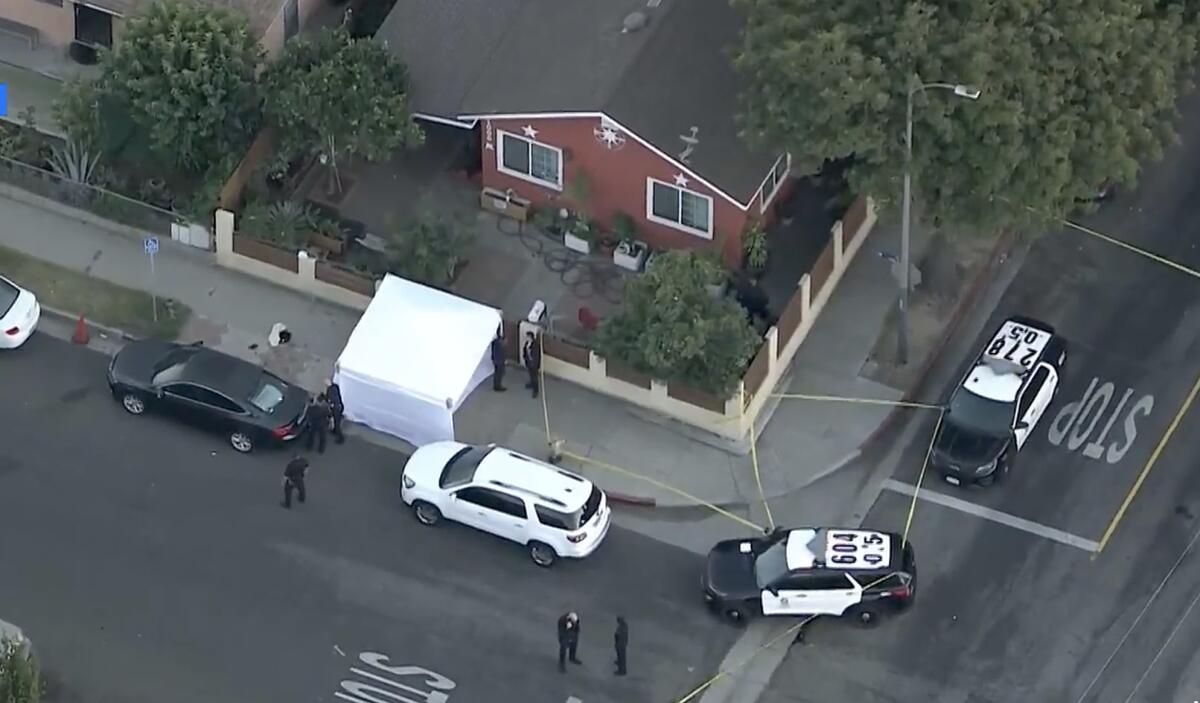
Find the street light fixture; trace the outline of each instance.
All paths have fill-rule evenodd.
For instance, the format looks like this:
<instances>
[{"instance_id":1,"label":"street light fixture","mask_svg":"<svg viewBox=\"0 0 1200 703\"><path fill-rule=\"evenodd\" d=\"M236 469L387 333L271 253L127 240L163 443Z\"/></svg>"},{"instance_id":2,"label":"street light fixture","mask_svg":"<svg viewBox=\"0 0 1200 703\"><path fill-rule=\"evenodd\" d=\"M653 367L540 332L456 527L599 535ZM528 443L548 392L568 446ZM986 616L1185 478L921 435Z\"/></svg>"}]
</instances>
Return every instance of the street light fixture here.
<instances>
[{"instance_id":1,"label":"street light fixture","mask_svg":"<svg viewBox=\"0 0 1200 703\"><path fill-rule=\"evenodd\" d=\"M897 360L900 365L908 364L908 302L910 290L910 272L911 268L909 259L910 241L911 177L913 118L913 95L919 91L939 89L952 91L956 96L975 101L982 94L980 90L963 84L943 83L921 83L914 77L907 91L905 149L902 213L901 272L901 290L898 303L899 319L897 342Z\"/></svg>"}]
</instances>

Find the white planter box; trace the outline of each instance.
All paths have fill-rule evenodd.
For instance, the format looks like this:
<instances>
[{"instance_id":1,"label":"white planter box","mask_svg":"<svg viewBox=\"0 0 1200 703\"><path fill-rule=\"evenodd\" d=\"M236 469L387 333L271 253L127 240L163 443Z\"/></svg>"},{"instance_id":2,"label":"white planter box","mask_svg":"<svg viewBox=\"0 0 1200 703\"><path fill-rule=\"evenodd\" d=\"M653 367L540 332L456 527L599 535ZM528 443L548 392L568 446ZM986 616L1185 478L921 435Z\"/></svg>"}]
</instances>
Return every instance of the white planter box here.
<instances>
[{"instance_id":1,"label":"white planter box","mask_svg":"<svg viewBox=\"0 0 1200 703\"><path fill-rule=\"evenodd\" d=\"M564 243L567 248L585 255L590 253L590 241L577 237L568 231L564 236Z\"/></svg>"},{"instance_id":2,"label":"white planter box","mask_svg":"<svg viewBox=\"0 0 1200 703\"><path fill-rule=\"evenodd\" d=\"M648 255L648 247L643 242L621 242L613 252L613 260L615 265L633 272L641 271Z\"/></svg>"}]
</instances>

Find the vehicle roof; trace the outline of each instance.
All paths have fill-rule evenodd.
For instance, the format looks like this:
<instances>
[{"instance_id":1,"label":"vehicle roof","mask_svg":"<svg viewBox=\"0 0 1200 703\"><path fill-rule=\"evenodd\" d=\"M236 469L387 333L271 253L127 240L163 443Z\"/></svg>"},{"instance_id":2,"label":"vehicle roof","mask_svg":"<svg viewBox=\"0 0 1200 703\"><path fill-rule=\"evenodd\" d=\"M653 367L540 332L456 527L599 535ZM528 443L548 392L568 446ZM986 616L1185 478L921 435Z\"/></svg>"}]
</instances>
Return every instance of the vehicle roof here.
<instances>
[{"instance_id":1,"label":"vehicle roof","mask_svg":"<svg viewBox=\"0 0 1200 703\"><path fill-rule=\"evenodd\" d=\"M880 569L889 567L896 555L892 553L895 541L892 534L872 530L822 527L793 529L788 533L786 547L786 562L789 570L802 570L818 568L847 571ZM833 544L839 540L830 540L830 534L853 535L859 540L867 536L877 536L883 538L882 542L868 549L861 549L863 553L870 552L881 555L881 562L874 564L861 562L845 565L831 561L831 557L837 553L833 548Z\"/></svg>"},{"instance_id":2,"label":"vehicle roof","mask_svg":"<svg viewBox=\"0 0 1200 703\"><path fill-rule=\"evenodd\" d=\"M197 351L185 364L180 375L181 379L218 390L236 397L243 398L249 397L256 389L265 372L262 368L238 358L200 346Z\"/></svg>"},{"instance_id":3,"label":"vehicle roof","mask_svg":"<svg viewBox=\"0 0 1200 703\"><path fill-rule=\"evenodd\" d=\"M488 483L527 494L556 509L567 511L578 510L585 504L592 491L592 483L580 476L510 450L498 447L488 453L476 470L474 479L475 483Z\"/></svg>"},{"instance_id":4,"label":"vehicle roof","mask_svg":"<svg viewBox=\"0 0 1200 703\"><path fill-rule=\"evenodd\" d=\"M1023 376L992 365L986 362L981 362L972 369L963 385L967 390L976 395L1000 402L1011 402L1015 400L1023 382Z\"/></svg>"}]
</instances>

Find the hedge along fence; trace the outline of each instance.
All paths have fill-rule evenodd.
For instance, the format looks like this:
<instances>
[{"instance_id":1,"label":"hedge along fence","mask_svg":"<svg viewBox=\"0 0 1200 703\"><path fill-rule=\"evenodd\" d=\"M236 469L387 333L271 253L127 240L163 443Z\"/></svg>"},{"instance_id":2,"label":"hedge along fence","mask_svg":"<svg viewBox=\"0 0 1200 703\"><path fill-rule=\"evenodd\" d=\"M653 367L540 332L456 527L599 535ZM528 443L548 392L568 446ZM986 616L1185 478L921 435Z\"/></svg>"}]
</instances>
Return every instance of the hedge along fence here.
<instances>
[{"instance_id":1,"label":"hedge along fence","mask_svg":"<svg viewBox=\"0 0 1200 703\"><path fill-rule=\"evenodd\" d=\"M634 404L733 441L745 441L752 423L756 421L848 266L875 224L876 218L874 203L868 198L858 198L833 228L830 242L815 262L811 271L801 277L796 292L788 302L777 325L769 329L732 397L723 399L679 381L662 382L614 360L607 360L587 348L546 333L543 337L543 369L545 373ZM516 330L516 323L505 323L507 329ZM854 230L845 229L847 222L854 225Z\"/></svg>"},{"instance_id":2,"label":"hedge along fence","mask_svg":"<svg viewBox=\"0 0 1200 703\"><path fill-rule=\"evenodd\" d=\"M235 218L234 213L220 208L215 215L216 258L218 264L337 304L359 310L366 310L379 283L375 279L328 262L320 261L303 251L294 252L260 241L234 234Z\"/></svg>"}]
</instances>

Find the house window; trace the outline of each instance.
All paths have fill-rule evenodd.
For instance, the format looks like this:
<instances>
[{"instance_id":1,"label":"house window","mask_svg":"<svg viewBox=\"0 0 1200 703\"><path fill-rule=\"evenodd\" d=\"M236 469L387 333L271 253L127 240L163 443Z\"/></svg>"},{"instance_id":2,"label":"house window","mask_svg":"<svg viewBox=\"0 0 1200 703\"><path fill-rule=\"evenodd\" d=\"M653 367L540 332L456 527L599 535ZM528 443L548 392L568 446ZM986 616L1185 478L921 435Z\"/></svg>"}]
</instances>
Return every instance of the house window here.
<instances>
[{"instance_id":1,"label":"house window","mask_svg":"<svg viewBox=\"0 0 1200 703\"><path fill-rule=\"evenodd\" d=\"M713 238L711 225L713 202L710 197L670 184L650 178L647 182L647 218L652 221L667 225L709 239Z\"/></svg>"},{"instance_id":2,"label":"house window","mask_svg":"<svg viewBox=\"0 0 1200 703\"><path fill-rule=\"evenodd\" d=\"M562 153L560 149L503 131L499 131L499 147L497 157L497 166L499 171L544 186L558 190L562 190Z\"/></svg>"},{"instance_id":3,"label":"house window","mask_svg":"<svg viewBox=\"0 0 1200 703\"><path fill-rule=\"evenodd\" d=\"M760 211L765 211L786 180L791 167L791 154L783 154L776 162L760 188Z\"/></svg>"}]
</instances>

